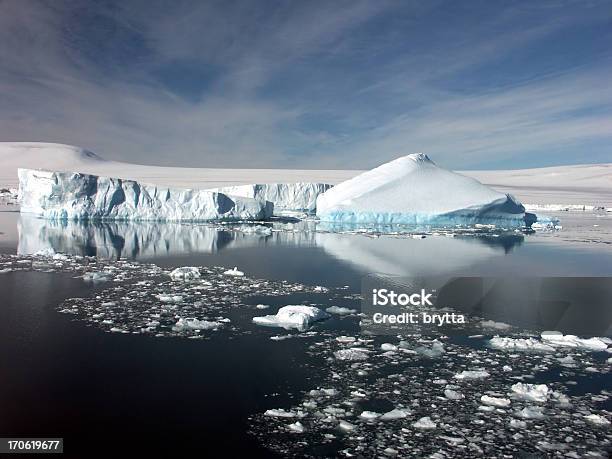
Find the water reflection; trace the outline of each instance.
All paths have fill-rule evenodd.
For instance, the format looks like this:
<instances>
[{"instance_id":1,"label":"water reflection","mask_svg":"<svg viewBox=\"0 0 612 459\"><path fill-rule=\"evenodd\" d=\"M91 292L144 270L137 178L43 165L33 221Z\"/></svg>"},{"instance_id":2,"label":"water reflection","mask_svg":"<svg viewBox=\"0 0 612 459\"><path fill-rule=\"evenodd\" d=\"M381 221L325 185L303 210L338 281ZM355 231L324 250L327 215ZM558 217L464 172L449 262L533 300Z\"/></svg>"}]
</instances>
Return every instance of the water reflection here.
<instances>
[{"instance_id":1,"label":"water reflection","mask_svg":"<svg viewBox=\"0 0 612 459\"><path fill-rule=\"evenodd\" d=\"M57 252L106 258L152 258L185 254L212 253L235 248L281 246L322 248L328 255L352 265L359 271L406 275L417 269L423 274L457 269L494 256L502 255L523 241L523 235L505 237L430 237L419 240L385 236L376 238L360 235L316 232L315 222L280 223L275 225L274 231L259 231L263 227L249 227L237 225L222 227L213 225L145 222L136 223L116 222L88 222L52 221L21 215L17 224L19 236L18 254L27 254L50 249Z\"/></svg>"}]
</instances>

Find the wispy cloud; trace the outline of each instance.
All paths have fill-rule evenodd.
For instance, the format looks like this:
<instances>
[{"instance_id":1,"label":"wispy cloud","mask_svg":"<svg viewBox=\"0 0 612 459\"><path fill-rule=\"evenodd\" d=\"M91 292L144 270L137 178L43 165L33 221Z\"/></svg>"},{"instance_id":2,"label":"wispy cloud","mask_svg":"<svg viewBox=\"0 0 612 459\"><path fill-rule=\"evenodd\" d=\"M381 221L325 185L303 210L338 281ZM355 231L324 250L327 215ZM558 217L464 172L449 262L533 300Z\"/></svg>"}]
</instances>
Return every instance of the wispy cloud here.
<instances>
[{"instance_id":1,"label":"wispy cloud","mask_svg":"<svg viewBox=\"0 0 612 459\"><path fill-rule=\"evenodd\" d=\"M489 3L424 2L178 2L169 10L166 2L24 2L0 1L0 139L54 141L85 146L108 158L159 164L256 167L369 167L402 154L423 150L449 167L521 166L610 160L609 142L612 138L612 85L607 81L612 70L611 54L601 42L612 39L612 32L603 27L612 17L605 3L542 3L492 8Z\"/></svg>"}]
</instances>

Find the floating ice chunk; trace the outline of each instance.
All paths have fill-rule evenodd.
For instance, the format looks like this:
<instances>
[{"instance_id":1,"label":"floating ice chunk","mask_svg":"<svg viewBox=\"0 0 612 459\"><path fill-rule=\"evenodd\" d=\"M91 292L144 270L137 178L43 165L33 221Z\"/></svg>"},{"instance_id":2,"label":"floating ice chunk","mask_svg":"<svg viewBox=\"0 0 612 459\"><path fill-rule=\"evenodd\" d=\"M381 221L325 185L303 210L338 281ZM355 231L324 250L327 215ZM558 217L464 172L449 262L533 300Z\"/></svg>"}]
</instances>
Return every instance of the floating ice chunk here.
<instances>
[{"instance_id":1,"label":"floating ice chunk","mask_svg":"<svg viewBox=\"0 0 612 459\"><path fill-rule=\"evenodd\" d=\"M352 431L355 429L355 425L343 420L341 420L338 425L339 429L343 430L344 431Z\"/></svg>"},{"instance_id":2,"label":"floating ice chunk","mask_svg":"<svg viewBox=\"0 0 612 459\"><path fill-rule=\"evenodd\" d=\"M198 267L180 267L173 270L169 275L174 280L188 280L200 278L200 273Z\"/></svg>"},{"instance_id":3,"label":"floating ice chunk","mask_svg":"<svg viewBox=\"0 0 612 459\"><path fill-rule=\"evenodd\" d=\"M506 372L510 372L512 371L512 367L508 365L504 365L502 368L503 371Z\"/></svg>"},{"instance_id":4,"label":"floating ice chunk","mask_svg":"<svg viewBox=\"0 0 612 459\"><path fill-rule=\"evenodd\" d=\"M368 420L372 420L377 419L382 416L381 415L381 414L376 412L370 411L363 411L360 415L361 418Z\"/></svg>"},{"instance_id":5,"label":"floating ice chunk","mask_svg":"<svg viewBox=\"0 0 612 459\"><path fill-rule=\"evenodd\" d=\"M235 276L240 277L245 275L244 272L238 270L237 267L232 268L234 269L230 269L226 271L223 273L224 275Z\"/></svg>"},{"instance_id":6,"label":"floating ice chunk","mask_svg":"<svg viewBox=\"0 0 612 459\"><path fill-rule=\"evenodd\" d=\"M483 404L495 407L502 407L500 408L508 407L511 403L510 399L493 397L487 395L483 395L480 400Z\"/></svg>"},{"instance_id":7,"label":"floating ice chunk","mask_svg":"<svg viewBox=\"0 0 612 459\"><path fill-rule=\"evenodd\" d=\"M549 388L544 384L534 384L522 383L520 382L510 386L514 396L518 399L543 403L547 401L549 396Z\"/></svg>"},{"instance_id":8,"label":"floating ice chunk","mask_svg":"<svg viewBox=\"0 0 612 459\"><path fill-rule=\"evenodd\" d=\"M216 321L212 321L200 320L193 318L180 318L173 327L173 331L199 330L212 330L220 328L223 324Z\"/></svg>"},{"instance_id":9,"label":"floating ice chunk","mask_svg":"<svg viewBox=\"0 0 612 459\"><path fill-rule=\"evenodd\" d=\"M267 309L271 306L263 304L262 304L257 304L256 307L256 309L261 309L259 310Z\"/></svg>"},{"instance_id":10,"label":"floating ice chunk","mask_svg":"<svg viewBox=\"0 0 612 459\"><path fill-rule=\"evenodd\" d=\"M356 338L351 336L338 336L340 337L336 337L336 341L342 343L352 343L356 341Z\"/></svg>"},{"instance_id":11,"label":"floating ice chunk","mask_svg":"<svg viewBox=\"0 0 612 459\"><path fill-rule=\"evenodd\" d=\"M161 301L165 303L181 303L183 300L183 296L179 295L174 295L160 294L155 296Z\"/></svg>"},{"instance_id":12,"label":"floating ice chunk","mask_svg":"<svg viewBox=\"0 0 612 459\"><path fill-rule=\"evenodd\" d=\"M86 281L96 283L105 282L110 280L112 276L112 274L107 272L91 272L93 273L88 273L83 275L83 279Z\"/></svg>"},{"instance_id":13,"label":"floating ice chunk","mask_svg":"<svg viewBox=\"0 0 612 459\"><path fill-rule=\"evenodd\" d=\"M466 397L461 393L457 391L450 389L446 389L444 392L445 397L450 400L460 400Z\"/></svg>"},{"instance_id":14,"label":"floating ice chunk","mask_svg":"<svg viewBox=\"0 0 612 459\"><path fill-rule=\"evenodd\" d=\"M594 414L584 415L584 419L589 422L593 424L602 426L606 426L610 425L610 421L604 417L600 415Z\"/></svg>"},{"instance_id":15,"label":"floating ice chunk","mask_svg":"<svg viewBox=\"0 0 612 459\"><path fill-rule=\"evenodd\" d=\"M293 432L296 433L303 433L305 432L305 428L302 424L301 422L297 421L295 423L288 425L288 429Z\"/></svg>"},{"instance_id":16,"label":"floating ice chunk","mask_svg":"<svg viewBox=\"0 0 612 459\"><path fill-rule=\"evenodd\" d=\"M358 348L350 348L348 349L342 349L334 353L335 358L339 360L356 361L360 361L367 360L369 356L368 355L368 351L364 349Z\"/></svg>"},{"instance_id":17,"label":"floating ice chunk","mask_svg":"<svg viewBox=\"0 0 612 459\"><path fill-rule=\"evenodd\" d=\"M542 340L553 346L578 348L581 349L596 351L605 351L608 346L607 341L603 338L595 337L586 339L580 338L574 335L564 335L559 332L552 332L549 331L541 333Z\"/></svg>"},{"instance_id":18,"label":"floating ice chunk","mask_svg":"<svg viewBox=\"0 0 612 459\"><path fill-rule=\"evenodd\" d=\"M415 352L420 355L424 357L431 358L437 358L444 354L445 352L443 345L439 341L435 340L432 344L431 348L424 346L420 346L415 348Z\"/></svg>"},{"instance_id":19,"label":"floating ice chunk","mask_svg":"<svg viewBox=\"0 0 612 459\"><path fill-rule=\"evenodd\" d=\"M287 328L285 329L295 328L299 330L305 330L314 322L327 319L330 315L316 307L299 305L288 305L279 309L276 315L271 315L256 317L252 319L254 323L261 325Z\"/></svg>"},{"instance_id":20,"label":"floating ice chunk","mask_svg":"<svg viewBox=\"0 0 612 459\"><path fill-rule=\"evenodd\" d=\"M489 377L491 375L485 370L465 370L460 373L454 375L454 378L461 380L466 380L481 379Z\"/></svg>"},{"instance_id":21,"label":"floating ice chunk","mask_svg":"<svg viewBox=\"0 0 612 459\"><path fill-rule=\"evenodd\" d=\"M411 414L410 410L397 408L385 413L380 416L379 420L383 421L387 421L401 419L405 418L409 415Z\"/></svg>"},{"instance_id":22,"label":"floating ice chunk","mask_svg":"<svg viewBox=\"0 0 612 459\"><path fill-rule=\"evenodd\" d=\"M435 429L438 425L429 418L431 417L423 417L419 419L419 420L412 424L413 427L419 429L426 429L424 430Z\"/></svg>"},{"instance_id":23,"label":"floating ice chunk","mask_svg":"<svg viewBox=\"0 0 612 459\"><path fill-rule=\"evenodd\" d=\"M516 416L525 419L541 419L545 417L542 407L532 406L528 406L519 411L515 413Z\"/></svg>"},{"instance_id":24,"label":"floating ice chunk","mask_svg":"<svg viewBox=\"0 0 612 459\"><path fill-rule=\"evenodd\" d=\"M331 306L326 309L326 312L331 313L329 314L346 315L353 314L357 313L357 310L344 307L335 306Z\"/></svg>"},{"instance_id":25,"label":"floating ice chunk","mask_svg":"<svg viewBox=\"0 0 612 459\"><path fill-rule=\"evenodd\" d=\"M500 349L514 351L523 351L546 352L554 352L555 349L551 346L543 343L536 339L532 338L512 338L496 336L489 340L489 346L495 349Z\"/></svg>"},{"instance_id":26,"label":"floating ice chunk","mask_svg":"<svg viewBox=\"0 0 612 459\"><path fill-rule=\"evenodd\" d=\"M391 343L384 343L379 347L384 351L397 351L398 347L395 345Z\"/></svg>"},{"instance_id":27,"label":"floating ice chunk","mask_svg":"<svg viewBox=\"0 0 612 459\"><path fill-rule=\"evenodd\" d=\"M480 325L484 328L494 329L499 330L506 330L512 328L511 325L501 322L497 322L490 320L484 320L486 321L481 321Z\"/></svg>"},{"instance_id":28,"label":"floating ice chunk","mask_svg":"<svg viewBox=\"0 0 612 459\"><path fill-rule=\"evenodd\" d=\"M515 428L526 428L527 426L526 422L524 421L519 420L515 419L511 419L509 425L510 423L510 427Z\"/></svg>"},{"instance_id":29,"label":"floating ice chunk","mask_svg":"<svg viewBox=\"0 0 612 459\"><path fill-rule=\"evenodd\" d=\"M292 418L296 417L296 413L282 409L269 409L264 412L264 416L274 417L287 418Z\"/></svg>"}]
</instances>

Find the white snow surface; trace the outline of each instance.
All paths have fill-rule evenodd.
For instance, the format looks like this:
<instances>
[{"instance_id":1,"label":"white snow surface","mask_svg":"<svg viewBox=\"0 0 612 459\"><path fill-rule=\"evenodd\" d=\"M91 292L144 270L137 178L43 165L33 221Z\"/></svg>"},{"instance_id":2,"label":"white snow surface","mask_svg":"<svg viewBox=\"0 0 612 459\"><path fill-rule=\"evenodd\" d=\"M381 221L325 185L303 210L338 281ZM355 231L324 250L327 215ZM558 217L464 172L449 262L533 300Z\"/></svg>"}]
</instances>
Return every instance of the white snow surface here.
<instances>
[{"instance_id":1,"label":"white snow surface","mask_svg":"<svg viewBox=\"0 0 612 459\"><path fill-rule=\"evenodd\" d=\"M327 319L330 315L316 307L300 305L289 305L280 308L276 315L270 315L257 317L253 317L253 322L260 325L288 328L295 328L299 330L303 330L307 328L314 322Z\"/></svg>"},{"instance_id":2,"label":"white snow surface","mask_svg":"<svg viewBox=\"0 0 612 459\"><path fill-rule=\"evenodd\" d=\"M363 173L332 188L317 199L317 216L323 221L348 223L399 224L437 224L441 225L487 223L521 226L532 223L534 219L533 214L525 214L525 209L513 196L500 193L482 184L476 180L439 167L423 153L404 156Z\"/></svg>"},{"instance_id":3,"label":"white snow surface","mask_svg":"<svg viewBox=\"0 0 612 459\"><path fill-rule=\"evenodd\" d=\"M536 402L543 403L547 401L549 396L549 387L545 384L533 384L523 383L519 382L511 386L512 394L517 398L523 400Z\"/></svg>"},{"instance_id":4,"label":"white snow surface","mask_svg":"<svg viewBox=\"0 0 612 459\"><path fill-rule=\"evenodd\" d=\"M86 220L90 219L144 221L195 221L218 220L260 220L268 218L272 215L272 206L269 202L246 198L229 197L223 194L210 191L172 188L143 184L135 181L71 172L55 172L23 169L19 169L19 194L22 213L28 213L52 220Z\"/></svg>"}]
</instances>

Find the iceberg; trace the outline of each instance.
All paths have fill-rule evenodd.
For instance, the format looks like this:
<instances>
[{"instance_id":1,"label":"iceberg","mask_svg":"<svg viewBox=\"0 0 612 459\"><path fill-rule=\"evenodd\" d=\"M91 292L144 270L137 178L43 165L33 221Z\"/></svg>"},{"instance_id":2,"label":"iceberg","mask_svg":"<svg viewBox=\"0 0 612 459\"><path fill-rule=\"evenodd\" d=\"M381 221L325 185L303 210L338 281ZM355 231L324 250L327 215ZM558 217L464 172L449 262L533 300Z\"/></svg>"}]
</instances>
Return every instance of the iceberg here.
<instances>
[{"instance_id":1,"label":"iceberg","mask_svg":"<svg viewBox=\"0 0 612 459\"><path fill-rule=\"evenodd\" d=\"M439 167L425 154L419 153L405 156L358 175L335 186L318 197L316 205L316 214L321 221L337 223L385 225L389 224L441 226L458 225L491 224L515 227L529 226L537 220L535 215L525 212L525 207L511 195L497 192L474 179Z\"/></svg>"},{"instance_id":2,"label":"iceberg","mask_svg":"<svg viewBox=\"0 0 612 459\"><path fill-rule=\"evenodd\" d=\"M260 325L287 328L285 329L295 328L299 330L306 330L313 322L323 320L329 318L329 314L316 307L299 305L288 305L279 309L276 315L272 315L253 317L253 322Z\"/></svg>"},{"instance_id":3,"label":"iceberg","mask_svg":"<svg viewBox=\"0 0 612 459\"><path fill-rule=\"evenodd\" d=\"M147 221L197 221L220 220L263 220L269 218L273 211L273 204L266 201L241 197L230 197L224 194L210 191L173 188L144 184L134 181L80 173L43 171L26 169L18 169L21 213L28 213L52 220L124 220Z\"/></svg>"},{"instance_id":4,"label":"iceberg","mask_svg":"<svg viewBox=\"0 0 612 459\"><path fill-rule=\"evenodd\" d=\"M214 191L232 196L249 198L259 200L273 202L275 211L302 211L311 212L315 211L318 196L329 190L332 186L332 184L308 182L299 182L295 183L280 183L237 185L211 189L210 191Z\"/></svg>"}]
</instances>

